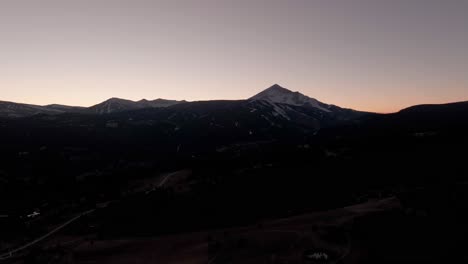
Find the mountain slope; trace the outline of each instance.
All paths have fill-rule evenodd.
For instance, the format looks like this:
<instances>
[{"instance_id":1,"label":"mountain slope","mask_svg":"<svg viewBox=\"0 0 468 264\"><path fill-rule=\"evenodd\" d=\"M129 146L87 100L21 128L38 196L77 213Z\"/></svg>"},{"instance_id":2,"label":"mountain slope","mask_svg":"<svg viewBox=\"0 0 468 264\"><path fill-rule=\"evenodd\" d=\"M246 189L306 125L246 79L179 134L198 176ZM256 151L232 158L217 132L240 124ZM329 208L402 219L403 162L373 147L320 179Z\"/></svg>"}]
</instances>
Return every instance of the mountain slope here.
<instances>
[{"instance_id":1,"label":"mountain slope","mask_svg":"<svg viewBox=\"0 0 468 264\"><path fill-rule=\"evenodd\" d=\"M3 117L13 118L17 118L34 115L39 114L59 114L64 112L57 109L50 108L43 106L34 105L17 103L4 101L0 101L0 116Z\"/></svg>"},{"instance_id":2,"label":"mountain slope","mask_svg":"<svg viewBox=\"0 0 468 264\"><path fill-rule=\"evenodd\" d=\"M63 105L57 104L53 104L49 105L43 106L48 109L55 110L63 112L80 113L85 113L87 109L86 107L72 106Z\"/></svg>"},{"instance_id":3,"label":"mountain slope","mask_svg":"<svg viewBox=\"0 0 468 264\"><path fill-rule=\"evenodd\" d=\"M149 108L167 107L173 105L183 102L183 101L168 100L162 99L158 99L150 101L144 99L136 102L129 100L117 98L112 98L101 103L88 108L88 112L96 114L106 114L118 112L129 111L138 109Z\"/></svg>"},{"instance_id":4,"label":"mountain slope","mask_svg":"<svg viewBox=\"0 0 468 264\"><path fill-rule=\"evenodd\" d=\"M418 105L407 108L392 114L383 115L378 118L369 120L382 125L382 127L387 127L392 129L403 128L407 129L424 131L422 130L430 130L451 129L455 127L468 127L468 102L456 102L458 103L423 105Z\"/></svg>"}]
</instances>

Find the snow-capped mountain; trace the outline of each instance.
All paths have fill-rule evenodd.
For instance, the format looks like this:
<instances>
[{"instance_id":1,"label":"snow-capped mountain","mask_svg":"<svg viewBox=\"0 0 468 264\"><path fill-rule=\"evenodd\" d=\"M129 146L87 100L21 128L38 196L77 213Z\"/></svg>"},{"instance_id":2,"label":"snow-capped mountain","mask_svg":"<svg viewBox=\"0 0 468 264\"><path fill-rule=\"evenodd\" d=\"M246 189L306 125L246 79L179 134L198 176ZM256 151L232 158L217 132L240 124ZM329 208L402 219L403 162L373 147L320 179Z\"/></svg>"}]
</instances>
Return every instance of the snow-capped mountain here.
<instances>
[{"instance_id":1,"label":"snow-capped mountain","mask_svg":"<svg viewBox=\"0 0 468 264\"><path fill-rule=\"evenodd\" d=\"M322 111L327 112L331 112L331 106L323 103L313 98L308 97L298 92L293 92L276 84L248 99L251 101L255 101L260 100L275 103L285 104L297 106L310 107L316 108Z\"/></svg>"},{"instance_id":2,"label":"snow-capped mountain","mask_svg":"<svg viewBox=\"0 0 468 264\"><path fill-rule=\"evenodd\" d=\"M359 117L366 113L350 109L342 108L334 105L321 102L313 98L311 98L299 92L293 92L276 84L248 99L249 102L253 103L257 102L258 103L268 104L272 106L276 115L290 120L291 113L297 116L303 116L306 111L308 116L312 115L316 118L323 119L331 119L339 121L351 120Z\"/></svg>"},{"instance_id":3,"label":"snow-capped mountain","mask_svg":"<svg viewBox=\"0 0 468 264\"><path fill-rule=\"evenodd\" d=\"M134 110L148 108L158 108L171 106L185 101L166 100L164 99L158 99L151 101L145 99L138 101L133 101L124 99L116 98L111 98L99 104L93 106L89 108L89 112L97 114L106 114Z\"/></svg>"}]
</instances>

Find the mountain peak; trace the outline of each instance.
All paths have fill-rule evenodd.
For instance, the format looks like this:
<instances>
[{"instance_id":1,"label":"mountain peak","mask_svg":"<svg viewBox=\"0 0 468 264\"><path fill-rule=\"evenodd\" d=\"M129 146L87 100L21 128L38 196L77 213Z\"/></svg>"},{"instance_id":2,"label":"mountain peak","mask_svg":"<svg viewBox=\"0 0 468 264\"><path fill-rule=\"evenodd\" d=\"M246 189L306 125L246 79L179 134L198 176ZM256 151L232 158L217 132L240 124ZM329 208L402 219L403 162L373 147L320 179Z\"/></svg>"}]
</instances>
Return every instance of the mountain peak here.
<instances>
[{"instance_id":1,"label":"mountain peak","mask_svg":"<svg viewBox=\"0 0 468 264\"><path fill-rule=\"evenodd\" d=\"M291 92L291 93L293 92L277 84L275 84L265 90L263 91L271 91L286 92Z\"/></svg>"},{"instance_id":2,"label":"mountain peak","mask_svg":"<svg viewBox=\"0 0 468 264\"><path fill-rule=\"evenodd\" d=\"M105 102L109 103L124 102L131 102L131 100L123 99L121 98L114 97L110 98L103 102L103 103L107 103Z\"/></svg>"},{"instance_id":3,"label":"mountain peak","mask_svg":"<svg viewBox=\"0 0 468 264\"><path fill-rule=\"evenodd\" d=\"M277 103L293 105L298 106L307 106L315 108L325 112L331 112L327 107L328 105L324 104L313 98L308 97L298 92L293 92L275 83L274 85L252 97L248 99L252 101L258 100L267 101L273 103Z\"/></svg>"}]
</instances>

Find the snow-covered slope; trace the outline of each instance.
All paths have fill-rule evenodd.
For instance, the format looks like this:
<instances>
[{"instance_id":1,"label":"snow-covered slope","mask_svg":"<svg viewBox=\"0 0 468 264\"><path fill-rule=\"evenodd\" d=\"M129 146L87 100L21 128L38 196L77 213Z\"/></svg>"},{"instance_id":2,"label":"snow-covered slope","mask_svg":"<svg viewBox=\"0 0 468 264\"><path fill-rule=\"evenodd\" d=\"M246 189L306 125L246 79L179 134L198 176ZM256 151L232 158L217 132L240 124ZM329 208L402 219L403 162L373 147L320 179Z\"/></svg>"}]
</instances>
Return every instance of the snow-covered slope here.
<instances>
[{"instance_id":1,"label":"snow-covered slope","mask_svg":"<svg viewBox=\"0 0 468 264\"><path fill-rule=\"evenodd\" d=\"M265 90L248 99L251 101L260 100L267 101L273 103L287 104L290 105L308 107L313 107L325 112L331 112L329 105L322 103L317 100L313 98L308 97L298 92L293 92L280 86L276 84Z\"/></svg>"}]
</instances>

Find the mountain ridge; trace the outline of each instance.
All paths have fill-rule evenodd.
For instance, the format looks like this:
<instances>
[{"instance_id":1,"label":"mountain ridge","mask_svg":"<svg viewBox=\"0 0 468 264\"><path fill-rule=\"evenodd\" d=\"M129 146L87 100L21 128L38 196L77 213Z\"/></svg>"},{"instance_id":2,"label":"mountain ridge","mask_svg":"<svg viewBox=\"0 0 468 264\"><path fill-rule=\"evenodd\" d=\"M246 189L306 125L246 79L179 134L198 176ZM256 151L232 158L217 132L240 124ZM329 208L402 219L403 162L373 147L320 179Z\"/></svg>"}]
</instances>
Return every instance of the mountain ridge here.
<instances>
[{"instance_id":1,"label":"mountain ridge","mask_svg":"<svg viewBox=\"0 0 468 264\"><path fill-rule=\"evenodd\" d=\"M40 105L28 104L5 101L0 101L0 117L9 118L19 118L33 116L39 114L54 115L68 113L93 114L101 115L121 112L138 110L148 108L165 108L175 106L175 105L188 103L188 101L182 100L171 100L159 98L152 100L143 99L136 101L121 98L113 97L102 102L89 107L71 106L58 104ZM331 104L324 103L314 98L305 95L297 91L294 92L277 84L275 84L248 98L239 101L253 102L263 102L272 106L277 115L289 118L284 113L283 108L300 107L306 108L310 111L315 111L320 115L326 115L333 114L342 119L349 119L367 112L344 108ZM399 112L406 111L409 109L419 109L423 107L444 105L448 104L434 104L428 105L424 104L412 106L401 110ZM238 101L236 100L221 100L224 101ZM195 101L194 103L205 101ZM454 102L458 104L464 102Z\"/></svg>"},{"instance_id":2,"label":"mountain ridge","mask_svg":"<svg viewBox=\"0 0 468 264\"><path fill-rule=\"evenodd\" d=\"M39 114L83 113L96 114L105 114L149 108L169 107L178 104L188 102L184 100L179 101L159 98L152 100L143 99L136 101L116 97L112 97L102 102L88 107L72 106L57 104L41 105L25 104L13 102L3 102L3 108L0 104L0 116L7 117L24 117ZM333 112L333 105L326 104L305 95L299 92L293 92L275 83L274 85L262 91L251 97L243 100L248 101L267 101L276 105L283 104L315 108L324 112Z\"/></svg>"},{"instance_id":3,"label":"mountain ridge","mask_svg":"<svg viewBox=\"0 0 468 264\"><path fill-rule=\"evenodd\" d=\"M88 108L91 113L100 114L107 114L111 113L118 112L133 110L147 108L151 108L168 107L177 104L185 102L185 101L168 100L159 98L154 100L149 100L143 99L138 101L134 101L130 100L113 97L99 104L92 106Z\"/></svg>"}]
</instances>

